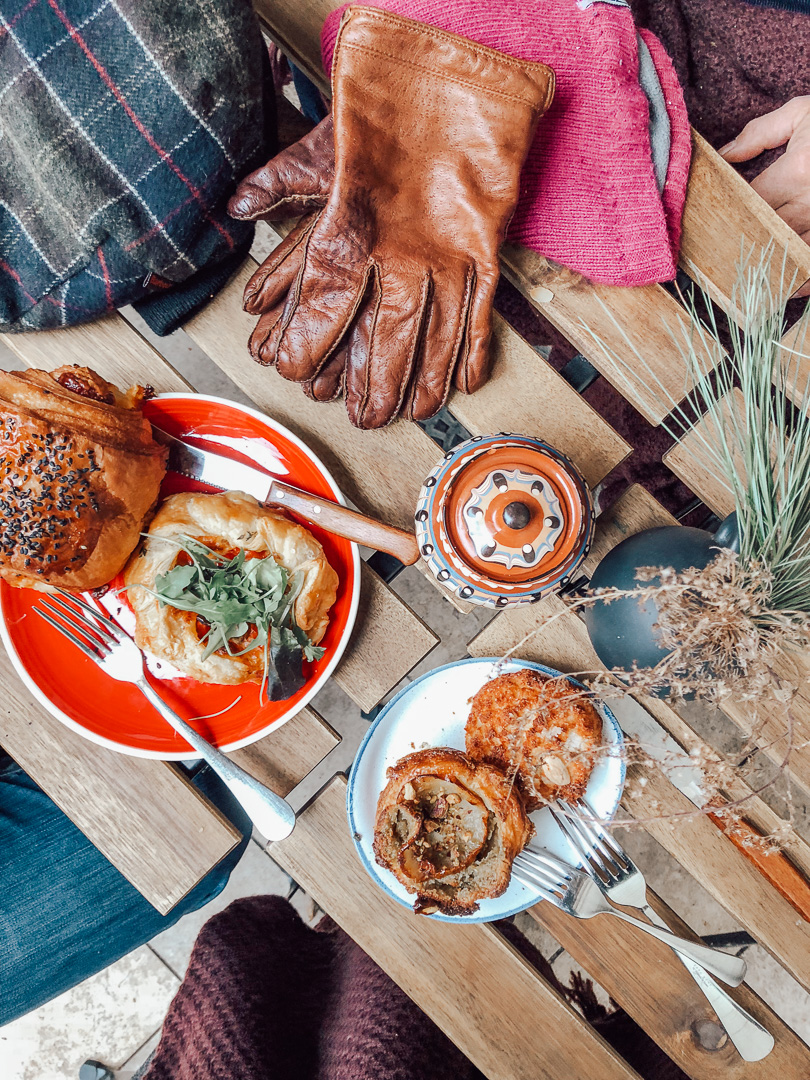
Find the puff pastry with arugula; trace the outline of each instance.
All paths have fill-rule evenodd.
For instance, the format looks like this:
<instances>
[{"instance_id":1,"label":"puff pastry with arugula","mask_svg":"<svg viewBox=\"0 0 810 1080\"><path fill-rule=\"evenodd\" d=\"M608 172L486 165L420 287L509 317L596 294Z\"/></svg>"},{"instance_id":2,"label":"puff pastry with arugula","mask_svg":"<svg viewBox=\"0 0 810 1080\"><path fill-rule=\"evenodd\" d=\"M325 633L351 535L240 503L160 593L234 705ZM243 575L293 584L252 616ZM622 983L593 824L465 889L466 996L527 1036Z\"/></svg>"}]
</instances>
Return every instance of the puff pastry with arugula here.
<instances>
[{"instance_id":1,"label":"puff pastry with arugula","mask_svg":"<svg viewBox=\"0 0 810 1080\"><path fill-rule=\"evenodd\" d=\"M123 576L127 596L136 618L135 640L139 647L201 682L226 684L259 683L269 701L288 698L304 685L303 662L320 659L324 651L317 646L326 633L339 582L319 542L307 529L242 492L219 494L180 493L169 497L157 512L141 550L130 561Z\"/></svg>"}]
</instances>

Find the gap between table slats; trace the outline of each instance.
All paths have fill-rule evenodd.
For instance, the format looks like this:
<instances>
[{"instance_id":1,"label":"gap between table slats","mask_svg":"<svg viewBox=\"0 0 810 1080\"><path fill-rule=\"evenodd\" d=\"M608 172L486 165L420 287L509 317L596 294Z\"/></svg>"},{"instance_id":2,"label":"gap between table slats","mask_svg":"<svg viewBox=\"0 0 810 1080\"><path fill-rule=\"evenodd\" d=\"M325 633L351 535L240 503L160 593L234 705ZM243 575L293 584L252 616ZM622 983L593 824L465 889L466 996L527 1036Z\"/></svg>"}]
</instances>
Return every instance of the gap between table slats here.
<instances>
[{"instance_id":1,"label":"gap between table slats","mask_svg":"<svg viewBox=\"0 0 810 1080\"><path fill-rule=\"evenodd\" d=\"M302 813L292 836L274 845L270 854L395 981L424 1010L483 1073L494 1080L572 1080L573 1076L605 1080L629 1080L638 1076L538 974L493 927L482 924L459 926L416 916L387 896L370 880L352 845L346 818L346 779L337 776Z\"/></svg>"},{"instance_id":2,"label":"gap between table slats","mask_svg":"<svg viewBox=\"0 0 810 1080\"><path fill-rule=\"evenodd\" d=\"M657 768L641 770L650 793L633 800L625 799L623 805L629 815L643 819L644 828L682 864L684 868L774 955L806 988L810 988L810 926L703 813L671 822L665 816L694 810L693 806ZM553 614L560 617L526 640L515 654L572 673L602 669L581 620L555 595L530 608L518 608L500 614L471 641L469 651L474 656L501 656L537 627L540 618ZM589 558L598 559L622 537L653 525L671 523L671 517L641 488L631 488L599 521L595 550ZM644 697L640 700L686 749L703 745L701 738L665 702ZM754 822L773 828L779 819L740 777L729 793L733 798L749 797ZM810 848L797 834L793 835L788 853L805 872L810 868Z\"/></svg>"},{"instance_id":3,"label":"gap between table slats","mask_svg":"<svg viewBox=\"0 0 810 1080\"><path fill-rule=\"evenodd\" d=\"M777 766L781 765L789 749L791 775L804 791L810 793L810 654L806 651L783 651L773 665L774 673L788 683L797 687L796 695L790 705L790 716L785 704L773 699L764 699L757 703L728 700L722 703L721 708L747 736L756 731L756 743ZM732 493L726 481L719 476L707 453L705 441L713 442L714 421L705 415L700 423L665 455L665 464L719 515L724 516L734 509ZM742 400L741 392L736 388L733 393L741 406ZM745 464L739 458L738 464L741 474Z\"/></svg>"}]
</instances>

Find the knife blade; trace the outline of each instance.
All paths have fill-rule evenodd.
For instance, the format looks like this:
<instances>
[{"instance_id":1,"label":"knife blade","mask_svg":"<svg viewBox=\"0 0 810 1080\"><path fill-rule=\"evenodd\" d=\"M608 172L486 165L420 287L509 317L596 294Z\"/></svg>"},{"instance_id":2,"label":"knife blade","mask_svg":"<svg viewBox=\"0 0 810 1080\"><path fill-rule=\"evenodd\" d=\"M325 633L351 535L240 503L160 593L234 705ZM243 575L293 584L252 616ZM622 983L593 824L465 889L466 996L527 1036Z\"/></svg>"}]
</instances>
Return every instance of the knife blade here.
<instances>
[{"instance_id":1,"label":"knife blade","mask_svg":"<svg viewBox=\"0 0 810 1080\"><path fill-rule=\"evenodd\" d=\"M625 733L637 741L649 755L660 763L662 771L677 789L689 799L697 808L706 810L708 817L717 827L806 921L810 921L810 883L784 853L779 851L763 851L750 843L751 839L763 835L746 820L730 821L711 809L722 810L723 797L708 794L702 783L702 775L688 754L651 714L631 696L623 696L610 704Z\"/></svg>"},{"instance_id":2,"label":"knife blade","mask_svg":"<svg viewBox=\"0 0 810 1080\"><path fill-rule=\"evenodd\" d=\"M389 553L406 565L414 564L421 557L414 533L377 521L336 502L299 489L245 463L189 444L153 424L154 436L169 449L168 468L187 477L225 491L242 491L256 498L260 503L282 506L333 533L358 543Z\"/></svg>"}]
</instances>

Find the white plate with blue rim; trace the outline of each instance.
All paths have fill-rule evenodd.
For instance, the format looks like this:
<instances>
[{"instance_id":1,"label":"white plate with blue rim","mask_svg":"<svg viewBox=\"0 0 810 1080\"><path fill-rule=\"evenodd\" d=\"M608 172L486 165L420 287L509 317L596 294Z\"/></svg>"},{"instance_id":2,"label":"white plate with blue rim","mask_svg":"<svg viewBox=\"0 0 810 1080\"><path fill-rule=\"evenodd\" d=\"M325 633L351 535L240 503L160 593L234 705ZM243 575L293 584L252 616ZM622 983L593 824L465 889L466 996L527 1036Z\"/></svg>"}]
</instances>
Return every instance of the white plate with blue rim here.
<instances>
[{"instance_id":1,"label":"white plate with blue rim","mask_svg":"<svg viewBox=\"0 0 810 1080\"><path fill-rule=\"evenodd\" d=\"M386 770L409 753L433 746L465 750L465 730L471 699L484 684L499 675L529 668L555 678L563 673L533 662L492 658L470 658L446 665L420 676L396 695L381 711L364 738L351 769L347 791L347 811L351 833L362 862L372 878L391 897L412 910L415 899L389 870L377 864L373 851L374 825L379 796L387 782ZM585 797L599 817L610 821L618 808L626 775L622 733L614 714L599 698L590 698L602 718L603 752L599 754L587 785ZM513 875L507 888L500 897L481 900L474 915L450 916L438 913L421 917L461 923L487 922L505 918L536 904L542 898L534 888L521 882ZM551 852L568 862L572 852L546 806L530 814L536 832L528 847ZM575 686L585 688L574 679L569 679Z\"/></svg>"}]
</instances>

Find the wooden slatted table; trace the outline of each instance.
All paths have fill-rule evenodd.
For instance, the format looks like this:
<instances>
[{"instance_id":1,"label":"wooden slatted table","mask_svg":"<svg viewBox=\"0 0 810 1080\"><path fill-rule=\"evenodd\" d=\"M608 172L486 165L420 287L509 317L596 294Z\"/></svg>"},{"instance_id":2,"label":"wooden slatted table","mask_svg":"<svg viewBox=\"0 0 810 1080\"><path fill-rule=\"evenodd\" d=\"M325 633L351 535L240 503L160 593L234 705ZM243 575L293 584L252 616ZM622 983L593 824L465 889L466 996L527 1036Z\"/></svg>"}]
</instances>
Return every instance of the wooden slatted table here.
<instances>
[{"instance_id":1,"label":"wooden slatted table","mask_svg":"<svg viewBox=\"0 0 810 1080\"><path fill-rule=\"evenodd\" d=\"M304 808L292 837L272 847L272 856L361 944L492 1080L629 1080L637 1075L506 941L493 925L456 926L417 918L388 899L368 879L354 851L345 818L345 779L338 775ZM159 910L167 911L234 845L234 831L171 764L122 757L81 739L34 706L4 660L0 664L0 742ZM410 526L419 485L442 452L420 428L400 421L379 432L359 432L349 425L342 403L318 404L247 356L246 342L255 320L241 311L242 286L256 265L250 259L224 291L184 329L189 338L262 409L297 433L319 454L354 504L397 525ZM759 1064L744 1064L729 1043L717 1047L697 1035L715 1018L672 952L610 919L578 923L543 903L530 913L621 1004L692 1078L805 1080L810 1074L810 1050L748 986L733 992L777 1037L773 1055ZM508 246L502 253L503 274L655 425L663 419L661 410L631 373L636 351L653 367L675 402L689 390L684 364L668 332L684 324L685 313L664 288L613 289L565 283L532 252ZM646 787L622 806L805 987L810 987L810 927L724 835L659 772L633 765ZM478 395L452 395L448 409L473 435L504 429L539 435L569 454L594 486L628 455L630 448L503 318L495 317L494 378ZM776 238L798 279L810 278L810 251L696 134L694 162L684 222L682 268L707 282L717 302L736 317L731 298L740 232L753 244ZM350 645L333 678L364 711L376 705L436 645L438 637L369 567L363 566L360 616ZM24 364L48 369L71 361L89 365L117 383L150 382L158 391L189 390L188 384L124 318L115 314L86 327L4 339ZM471 655L499 655L523 640L546 614L557 614L556 621L525 641L516 653L570 671L598 667L582 623L558 596L534 607L502 611L468 643ZM291 790L337 743L340 737L310 708L282 728L234 756L281 793ZM302 68L323 85L318 53L318 30L335 0L256 0L268 32ZM647 492L634 486L602 514L585 572L626 535L673 520ZM643 700L655 720L687 751L705 749L703 737L665 702ZM700 470L673 451L667 461L713 509L725 510L728 497ZM727 792L733 798L749 797L747 818L768 832L780 821L773 810L738 777ZM794 832L785 849L799 870L810 877L810 847ZM619 365L582 330L588 323L621 359ZM796 778L810 790L810 760L798 758ZM654 905L687 935L691 932L657 896ZM810 724L810 701L801 700L802 724ZM745 730L743 710L728 713ZM727 228L731 206L736 230Z\"/></svg>"}]
</instances>

